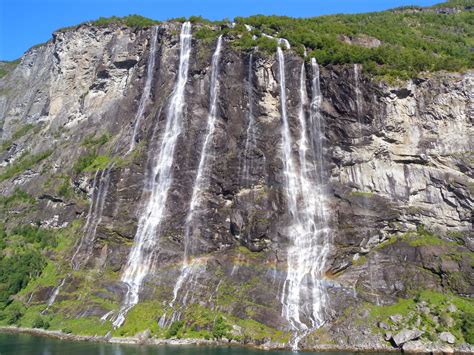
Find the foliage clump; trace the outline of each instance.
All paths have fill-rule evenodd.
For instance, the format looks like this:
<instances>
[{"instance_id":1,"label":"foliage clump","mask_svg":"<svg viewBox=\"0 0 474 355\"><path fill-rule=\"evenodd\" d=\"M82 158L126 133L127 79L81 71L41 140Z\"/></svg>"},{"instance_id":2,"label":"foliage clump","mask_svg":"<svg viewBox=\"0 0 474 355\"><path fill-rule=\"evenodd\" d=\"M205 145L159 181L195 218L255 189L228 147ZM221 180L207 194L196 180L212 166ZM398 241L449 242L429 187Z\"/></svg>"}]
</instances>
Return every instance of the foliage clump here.
<instances>
[{"instance_id":1,"label":"foliage clump","mask_svg":"<svg viewBox=\"0 0 474 355\"><path fill-rule=\"evenodd\" d=\"M184 324L184 321L174 321L169 328L166 333L166 338L171 338L177 336L179 331L183 328Z\"/></svg>"},{"instance_id":2,"label":"foliage clump","mask_svg":"<svg viewBox=\"0 0 474 355\"><path fill-rule=\"evenodd\" d=\"M4 308L12 301L11 296L16 294L25 287L33 279L39 276L46 265L46 260L42 253L50 248L57 247L57 241L55 235L49 230L35 226L29 225L18 226L9 232L0 227L0 309Z\"/></svg>"},{"instance_id":3,"label":"foliage clump","mask_svg":"<svg viewBox=\"0 0 474 355\"><path fill-rule=\"evenodd\" d=\"M157 25L161 22L139 15L133 14L128 16L120 17L115 16L107 17L100 17L96 20L84 22L77 26L71 26L58 29L57 32L65 32L76 28L82 25L87 24L99 27L106 27L112 25L119 25L126 26L134 28L143 28Z\"/></svg>"},{"instance_id":4,"label":"foliage clump","mask_svg":"<svg viewBox=\"0 0 474 355\"><path fill-rule=\"evenodd\" d=\"M29 169L43 160L47 158L52 154L52 150L42 152L35 154L29 154L29 152L24 153L19 159L18 161L6 167L4 171L0 175L0 182L4 181L13 177Z\"/></svg>"},{"instance_id":5,"label":"foliage clump","mask_svg":"<svg viewBox=\"0 0 474 355\"><path fill-rule=\"evenodd\" d=\"M87 148L86 153L80 156L73 166L74 173L79 174L85 171L95 171L104 169L109 165L111 158L107 155L99 155L99 149L107 143L110 139L110 134L103 134L97 138L92 135L85 138L81 144L82 146Z\"/></svg>"}]
</instances>

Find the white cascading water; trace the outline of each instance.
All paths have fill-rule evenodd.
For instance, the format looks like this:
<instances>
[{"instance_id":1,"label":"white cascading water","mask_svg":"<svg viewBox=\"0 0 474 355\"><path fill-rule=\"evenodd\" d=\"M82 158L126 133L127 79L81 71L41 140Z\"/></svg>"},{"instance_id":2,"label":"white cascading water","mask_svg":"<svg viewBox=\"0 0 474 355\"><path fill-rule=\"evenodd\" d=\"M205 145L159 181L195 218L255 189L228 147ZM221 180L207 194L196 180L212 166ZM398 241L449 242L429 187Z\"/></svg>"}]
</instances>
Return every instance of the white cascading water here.
<instances>
[{"instance_id":1,"label":"white cascading water","mask_svg":"<svg viewBox=\"0 0 474 355\"><path fill-rule=\"evenodd\" d=\"M58 286L54 288L53 292L49 298L47 303L47 307L41 312L41 314L45 314L48 310L54 303L61 289L64 285L66 281L66 280L69 276L69 274L65 277L64 277Z\"/></svg>"},{"instance_id":2,"label":"white cascading water","mask_svg":"<svg viewBox=\"0 0 474 355\"><path fill-rule=\"evenodd\" d=\"M154 26L152 30L152 34L150 46L148 62L147 66L146 79L145 85L140 99L138 110L135 116L134 122L134 126L130 144L129 151L130 152L135 148L136 142L136 138L140 124L143 118L144 112L150 99L151 87L153 77L153 73L155 66L155 62L157 42L158 32L158 26Z\"/></svg>"},{"instance_id":3,"label":"white cascading water","mask_svg":"<svg viewBox=\"0 0 474 355\"><path fill-rule=\"evenodd\" d=\"M244 149L243 164L242 171L240 175L244 183L247 184L250 182L250 176L252 172L253 166L253 159L249 156L251 151L255 148L256 144L256 124L253 109L253 53L251 53L249 57L249 64L247 80L247 90L248 104L247 117L248 121L247 125L245 146Z\"/></svg>"},{"instance_id":4,"label":"white cascading water","mask_svg":"<svg viewBox=\"0 0 474 355\"><path fill-rule=\"evenodd\" d=\"M282 294L282 315L288 320L293 332L293 337L290 342L291 347L296 350L301 339L311 331L321 326L324 322L324 313L326 302L326 293L323 279L326 256L328 252L328 232L324 199L323 181L321 132L312 129L321 129L320 114L313 111L319 110L320 102L319 77L313 80L313 96L311 104L310 128L307 127L305 109L307 102L306 85L304 65L302 66L300 80L300 104L298 121L300 130L298 144L298 156L299 164L293 156L292 148L293 144L287 113L286 96L285 61L284 54L279 45L277 49L279 68L279 80L280 88L284 171L286 184L285 188L288 205L288 210L291 220L289 230L290 244L288 248L287 263L288 268ZM317 65L313 61L313 67L316 76ZM313 140L308 140L308 130ZM314 154L308 154L312 149ZM313 134L320 137L312 137Z\"/></svg>"},{"instance_id":5,"label":"white cascading water","mask_svg":"<svg viewBox=\"0 0 474 355\"><path fill-rule=\"evenodd\" d=\"M96 172L93 183L91 203L84 228L84 232L79 244L71 260L71 265L73 270L79 270L80 266L86 263L91 254L95 239L98 225L99 225L102 219L102 215L105 204L105 200L107 195L110 183L110 173L114 164L110 164L107 168L101 171L99 177L99 171Z\"/></svg>"},{"instance_id":6,"label":"white cascading water","mask_svg":"<svg viewBox=\"0 0 474 355\"><path fill-rule=\"evenodd\" d=\"M210 153L210 148L214 135L217 116L217 97L219 89L219 83L218 79L219 73L219 64L222 45L222 34L218 39L215 51L212 57L211 70L210 93L210 105L207 123L207 133L202 148L197 173L194 184L187 217L185 225L184 250L183 263L181 273L175 285L173 293L173 298L170 305L173 306L184 283L189 281L190 276L195 272L194 268L195 266L191 260L193 249L193 229L194 219L202 200L202 195L206 190L209 182L206 173L209 169ZM187 297L183 297L184 302Z\"/></svg>"},{"instance_id":7,"label":"white cascading water","mask_svg":"<svg viewBox=\"0 0 474 355\"><path fill-rule=\"evenodd\" d=\"M185 86L188 79L189 60L192 46L191 23L186 21L182 26L180 37L180 53L178 75L167 111L165 129L160 146L158 157L153 159L153 169L144 187L151 187L150 195L146 206L140 217L134 243L121 279L127 286L127 291L121 308L113 324L115 328L121 326L127 313L139 300L139 291L143 281L152 265L154 255L159 245L159 230L163 219L169 190L173 178L172 169L176 144L182 129L182 119L185 102Z\"/></svg>"},{"instance_id":8,"label":"white cascading water","mask_svg":"<svg viewBox=\"0 0 474 355\"><path fill-rule=\"evenodd\" d=\"M359 125L359 129L361 130L361 97L362 95L359 84L359 75L360 77L359 70L359 66L358 64L354 64L353 68L354 72L355 89L356 101L356 105L357 117Z\"/></svg>"}]
</instances>

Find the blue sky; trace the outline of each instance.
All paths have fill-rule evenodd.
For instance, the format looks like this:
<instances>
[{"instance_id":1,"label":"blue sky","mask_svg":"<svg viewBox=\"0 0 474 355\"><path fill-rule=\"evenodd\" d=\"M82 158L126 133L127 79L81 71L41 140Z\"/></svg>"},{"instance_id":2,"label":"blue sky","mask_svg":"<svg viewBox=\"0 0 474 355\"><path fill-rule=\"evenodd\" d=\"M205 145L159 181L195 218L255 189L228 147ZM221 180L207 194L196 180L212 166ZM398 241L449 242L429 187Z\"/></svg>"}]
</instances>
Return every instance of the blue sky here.
<instances>
[{"instance_id":1,"label":"blue sky","mask_svg":"<svg viewBox=\"0 0 474 355\"><path fill-rule=\"evenodd\" d=\"M236 16L247 16L257 14L272 14L299 17L307 17L337 13L352 13L382 10L404 5L414 5L429 6L443 0L0 0L0 60L13 60L22 55L25 50L34 45L46 41L51 38L51 33L57 28L73 25L102 16L122 16L134 13L159 20L175 17L198 15L211 19L232 18Z\"/></svg>"}]
</instances>

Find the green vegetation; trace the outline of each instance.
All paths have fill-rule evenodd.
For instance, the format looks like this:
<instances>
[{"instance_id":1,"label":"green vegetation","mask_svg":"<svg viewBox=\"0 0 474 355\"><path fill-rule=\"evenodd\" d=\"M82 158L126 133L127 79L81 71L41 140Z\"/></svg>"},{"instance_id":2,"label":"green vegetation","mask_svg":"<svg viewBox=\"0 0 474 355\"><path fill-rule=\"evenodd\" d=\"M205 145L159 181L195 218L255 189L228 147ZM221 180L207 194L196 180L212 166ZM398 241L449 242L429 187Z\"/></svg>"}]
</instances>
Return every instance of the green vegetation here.
<instances>
[{"instance_id":1,"label":"green vegetation","mask_svg":"<svg viewBox=\"0 0 474 355\"><path fill-rule=\"evenodd\" d=\"M354 260L353 260L352 264L355 266L359 266L364 265L367 261L367 257L365 256L360 256L358 259Z\"/></svg>"},{"instance_id":2,"label":"green vegetation","mask_svg":"<svg viewBox=\"0 0 474 355\"><path fill-rule=\"evenodd\" d=\"M22 204L31 205L35 204L36 202L35 198L30 195L22 190L18 187L16 187L12 195L6 196L0 196L0 206L6 209Z\"/></svg>"},{"instance_id":3,"label":"green vegetation","mask_svg":"<svg viewBox=\"0 0 474 355\"><path fill-rule=\"evenodd\" d=\"M73 171L77 174L85 171L87 172L100 170L105 169L112 159L107 155L99 155L99 149L110 141L110 134L103 134L96 138L92 135L85 138L81 144L82 146L87 148L86 154L80 156L78 160L74 163L73 167Z\"/></svg>"},{"instance_id":4,"label":"green vegetation","mask_svg":"<svg viewBox=\"0 0 474 355\"><path fill-rule=\"evenodd\" d=\"M219 316L215 321L212 328L212 335L214 339L221 339L224 337L228 337L228 333L231 328L226 322L222 316Z\"/></svg>"},{"instance_id":5,"label":"green vegetation","mask_svg":"<svg viewBox=\"0 0 474 355\"><path fill-rule=\"evenodd\" d=\"M410 231L400 236L394 236L389 239L378 246L377 248L384 248L397 242L398 241L402 241L408 244L413 247L417 247L434 245L450 247L453 247L457 245L457 243L442 238L427 230L423 225L419 225L416 230Z\"/></svg>"},{"instance_id":6,"label":"green vegetation","mask_svg":"<svg viewBox=\"0 0 474 355\"><path fill-rule=\"evenodd\" d=\"M20 157L18 161L6 167L4 171L0 175L0 182L4 181L13 177L21 173L37 164L43 160L49 157L53 152L49 150L36 154L32 155L27 152Z\"/></svg>"},{"instance_id":7,"label":"green vegetation","mask_svg":"<svg viewBox=\"0 0 474 355\"><path fill-rule=\"evenodd\" d=\"M48 320L43 317L39 315L37 315L32 324L32 327L35 328L39 328L48 329L50 325Z\"/></svg>"},{"instance_id":8,"label":"green vegetation","mask_svg":"<svg viewBox=\"0 0 474 355\"><path fill-rule=\"evenodd\" d=\"M462 325L462 331L464 335L465 340L470 344L474 344L474 313L469 313L464 316L464 321Z\"/></svg>"},{"instance_id":9,"label":"green vegetation","mask_svg":"<svg viewBox=\"0 0 474 355\"><path fill-rule=\"evenodd\" d=\"M369 306L371 322L375 324L380 321L383 321L395 328L402 327L417 327L425 331L424 337L430 340L436 340L439 333L447 331L451 332L459 342L466 341L472 344L474 340L474 333L473 329L474 317L474 301L471 299L457 296L447 293L442 293L429 290L422 290L413 299L401 299L393 305L385 306L377 306L373 305ZM389 318L392 315L401 315L404 319L399 323L395 322ZM450 312L447 307L453 304L455 310Z\"/></svg>"},{"instance_id":10,"label":"green vegetation","mask_svg":"<svg viewBox=\"0 0 474 355\"><path fill-rule=\"evenodd\" d=\"M158 320L163 313L162 306L158 301L146 301L145 302L141 302L132 308L127 315L126 321L121 328L114 331L114 335L123 336L133 336L146 329L150 330L152 335L161 334L161 329L158 325Z\"/></svg>"},{"instance_id":11,"label":"green vegetation","mask_svg":"<svg viewBox=\"0 0 474 355\"><path fill-rule=\"evenodd\" d=\"M106 168L110 161L110 157L105 155L99 155L95 152L90 152L85 155L80 157L73 167L74 173L78 174L85 171L92 171L101 170Z\"/></svg>"},{"instance_id":12,"label":"green vegetation","mask_svg":"<svg viewBox=\"0 0 474 355\"><path fill-rule=\"evenodd\" d=\"M184 324L184 321L174 321L169 328L166 333L165 337L167 338L171 338L177 336L179 331L183 328Z\"/></svg>"},{"instance_id":13,"label":"green vegetation","mask_svg":"<svg viewBox=\"0 0 474 355\"><path fill-rule=\"evenodd\" d=\"M73 194L74 192L72 187L71 186L70 180L68 176L63 176L62 178L63 182L58 186L58 191L59 196L61 196L65 198L70 198Z\"/></svg>"},{"instance_id":14,"label":"green vegetation","mask_svg":"<svg viewBox=\"0 0 474 355\"><path fill-rule=\"evenodd\" d=\"M350 194L350 196L359 197L372 198L374 195L375 194L371 192L353 191Z\"/></svg>"},{"instance_id":15,"label":"green vegetation","mask_svg":"<svg viewBox=\"0 0 474 355\"><path fill-rule=\"evenodd\" d=\"M61 28L56 31L63 32L74 29L84 24L89 24L100 27L106 27L111 25L115 25L126 26L134 28L142 28L157 25L161 22L154 20L138 15L134 14L123 17L118 17L114 16L110 17L101 17L96 20L83 22L80 25Z\"/></svg>"},{"instance_id":16,"label":"green vegetation","mask_svg":"<svg viewBox=\"0 0 474 355\"><path fill-rule=\"evenodd\" d=\"M402 240L407 242L410 246L416 247L418 246L439 245L443 245L456 244L442 239L438 236L434 234L427 231L423 225L419 225L416 231L412 231L405 234L401 237Z\"/></svg>"},{"instance_id":17,"label":"green vegetation","mask_svg":"<svg viewBox=\"0 0 474 355\"><path fill-rule=\"evenodd\" d=\"M20 63L20 59L16 59L18 60L10 61L0 61L0 79L7 75L9 73Z\"/></svg>"},{"instance_id":18,"label":"green vegetation","mask_svg":"<svg viewBox=\"0 0 474 355\"><path fill-rule=\"evenodd\" d=\"M10 139L3 142L2 143L0 147L0 152L3 152L9 149L12 145L14 141L19 139L26 135L30 130L34 128L34 125L30 124L27 124L20 127L15 131Z\"/></svg>"},{"instance_id":19,"label":"green vegetation","mask_svg":"<svg viewBox=\"0 0 474 355\"><path fill-rule=\"evenodd\" d=\"M45 259L41 253L49 247L56 247L56 242L55 237L50 231L32 226L19 226L8 233L2 228L0 243L0 309L2 309L11 302L11 296L16 294L27 285L30 280L39 276L46 264Z\"/></svg>"},{"instance_id":20,"label":"green vegetation","mask_svg":"<svg viewBox=\"0 0 474 355\"><path fill-rule=\"evenodd\" d=\"M278 37L287 38L297 52L301 53L304 46L308 51L309 57L315 57L321 65L361 63L366 71L373 75L390 78L396 77L403 79L414 77L423 71L436 71L440 70L459 71L474 67L474 53L470 50L474 45L474 11L461 11L449 14L439 13L431 9L416 12L399 9L384 12L349 15L335 15L304 19L295 19L287 17L269 16L254 16L247 18L235 18L236 22L253 26L257 31ZM251 33L235 41L238 47L249 50L257 44L249 40ZM378 46L364 46L356 44L358 39L375 39ZM445 3L444 6L459 5L459 1ZM347 43L346 39L356 39L351 43Z\"/></svg>"},{"instance_id":21,"label":"green vegetation","mask_svg":"<svg viewBox=\"0 0 474 355\"><path fill-rule=\"evenodd\" d=\"M474 11L464 8L472 5L472 0L453 0L426 8L408 6L386 11L361 14L341 14L308 18L296 18L258 15L245 18L241 17L235 18L236 27L222 26L231 22L228 20L210 21L198 16L190 16L189 21L200 26L195 33L195 37L209 43L223 33L236 49L250 51L256 49L266 53L273 53L276 49L276 40L263 36L264 34L288 39L294 51L300 55L307 49L308 58L315 57L322 66L342 64L362 64L364 70L370 74L387 81L417 77L421 72L448 71L461 71L474 67L474 20ZM160 24L157 21L137 15L131 15L124 17L108 17L86 23L101 27L113 24L135 28L142 28ZM175 22L185 22L185 17L168 20ZM441 11L445 7L458 9L456 11ZM63 31L78 28L74 26L58 30ZM254 28L249 32L244 25L249 25Z\"/></svg>"},{"instance_id":22,"label":"green vegetation","mask_svg":"<svg viewBox=\"0 0 474 355\"><path fill-rule=\"evenodd\" d=\"M86 137L81 144L82 146L87 147L98 147L102 146L108 142L109 142L110 138L111 138L110 134L106 133L105 133L100 136L96 138L93 134Z\"/></svg>"}]
</instances>

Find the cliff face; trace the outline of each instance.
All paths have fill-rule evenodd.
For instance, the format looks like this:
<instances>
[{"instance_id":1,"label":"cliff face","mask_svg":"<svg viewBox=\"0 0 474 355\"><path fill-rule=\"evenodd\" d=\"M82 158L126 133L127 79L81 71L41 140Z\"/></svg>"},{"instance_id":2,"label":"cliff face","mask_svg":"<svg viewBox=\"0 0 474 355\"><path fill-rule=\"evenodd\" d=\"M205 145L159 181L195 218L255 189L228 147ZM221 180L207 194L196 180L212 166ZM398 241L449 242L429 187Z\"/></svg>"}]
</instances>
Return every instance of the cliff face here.
<instances>
[{"instance_id":1,"label":"cliff face","mask_svg":"<svg viewBox=\"0 0 474 355\"><path fill-rule=\"evenodd\" d=\"M390 348L380 332L372 330L379 320L377 311L424 290L473 297L472 263L473 159L473 73L454 74L438 73L391 88L367 77L358 65L320 68L321 103L315 106L315 67L308 62L301 82L302 59L289 50L284 52L286 108L294 158L302 144L301 111L308 124L306 133L311 141L320 134L320 147L303 153L321 173L313 188L323 191L326 253L323 260L311 261L324 267L318 279L326 301L320 313L325 325L311 328L311 283L301 282L298 310L304 330L282 311L282 301L288 290L288 252L299 236L292 227L295 219L289 208L287 164L283 152L280 64L275 56L256 52L251 55L237 51L223 38L218 67L215 125L203 174L206 183L199 193L199 205L190 222L188 215L203 148L209 128L212 56L217 43L193 39L184 96L181 129L171 161L170 186L152 250L146 250L151 260L140 288L138 304L125 312L125 323L113 332L118 335L133 335L148 328L161 337L176 320L184 320L184 336L200 337L212 328L218 314L229 324L229 335L243 342L295 344L308 349L319 345ZM22 205L2 210L6 229L28 223L69 232L67 246L49 253L50 268L15 297L37 312L45 308L59 328L68 318L101 324L97 334L108 332L128 293L123 274L140 230L140 221L155 190L157 162L169 119L180 68L180 25L169 23L159 27L155 43L150 29L134 31L126 27L99 28L85 25L73 31L59 32L45 45L29 50L12 73L0 80L0 112L4 149L0 155L3 172L47 150L49 156L1 179L0 188L5 197L20 189L34 197L34 207ZM309 121L316 110L320 120L317 133ZM188 275L182 261L192 266ZM151 73L149 99L146 87ZM192 227L191 243L186 239ZM388 325L397 332L396 323Z\"/></svg>"}]
</instances>

